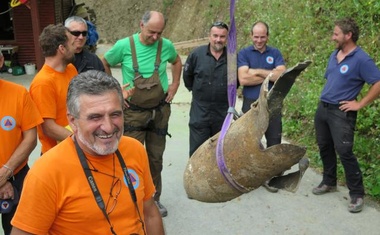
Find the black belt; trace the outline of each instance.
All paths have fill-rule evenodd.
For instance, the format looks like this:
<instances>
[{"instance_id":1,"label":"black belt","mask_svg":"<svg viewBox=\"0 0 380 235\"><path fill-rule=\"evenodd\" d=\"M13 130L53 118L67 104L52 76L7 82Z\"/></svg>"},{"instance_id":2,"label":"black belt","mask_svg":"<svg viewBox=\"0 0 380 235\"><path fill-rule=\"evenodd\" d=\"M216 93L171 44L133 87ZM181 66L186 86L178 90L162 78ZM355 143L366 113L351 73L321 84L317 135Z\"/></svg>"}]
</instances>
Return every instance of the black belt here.
<instances>
[{"instance_id":1,"label":"black belt","mask_svg":"<svg viewBox=\"0 0 380 235\"><path fill-rule=\"evenodd\" d=\"M340 104L332 104L321 101L322 102L320 102L323 107L328 108L337 108L337 110L340 106Z\"/></svg>"}]
</instances>

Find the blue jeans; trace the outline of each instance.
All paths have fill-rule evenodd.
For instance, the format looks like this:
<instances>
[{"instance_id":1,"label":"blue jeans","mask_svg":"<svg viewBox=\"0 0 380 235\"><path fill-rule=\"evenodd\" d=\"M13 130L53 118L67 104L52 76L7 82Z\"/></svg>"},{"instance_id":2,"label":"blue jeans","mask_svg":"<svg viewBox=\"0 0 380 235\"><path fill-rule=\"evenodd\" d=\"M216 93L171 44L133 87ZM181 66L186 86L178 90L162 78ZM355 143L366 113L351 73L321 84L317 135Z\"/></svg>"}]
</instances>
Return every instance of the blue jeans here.
<instances>
[{"instance_id":1,"label":"blue jeans","mask_svg":"<svg viewBox=\"0 0 380 235\"><path fill-rule=\"evenodd\" d=\"M331 186L335 186L337 183L337 153L339 156L345 172L346 183L351 197L364 196L364 189L362 175L357 159L353 153L354 133L357 116L357 112L355 111L344 112L340 110L338 105L334 105L322 102L320 102L315 115L315 122L316 137L323 166L323 176L322 183Z\"/></svg>"}]
</instances>

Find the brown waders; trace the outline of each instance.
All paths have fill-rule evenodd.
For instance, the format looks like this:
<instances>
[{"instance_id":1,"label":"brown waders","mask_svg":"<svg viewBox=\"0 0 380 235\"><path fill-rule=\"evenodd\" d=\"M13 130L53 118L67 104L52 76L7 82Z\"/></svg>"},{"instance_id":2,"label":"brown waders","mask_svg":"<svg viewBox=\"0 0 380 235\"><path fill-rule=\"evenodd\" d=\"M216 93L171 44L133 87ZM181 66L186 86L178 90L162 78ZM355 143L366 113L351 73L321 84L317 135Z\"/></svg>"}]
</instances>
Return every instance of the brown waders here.
<instances>
[{"instance_id":1,"label":"brown waders","mask_svg":"<svg viewBox=\"0 0 380 235\"><path fill-rule=\"evenodd\" d=\"M131 50L133 62L133 66L135 73L134 83L135 89L134 94L128 102L130 107L125 110L124 115L124 135L132 137L138 140L145 145L149 160L150 169L153 181L156 188L155 200L159 201L162 189L161 173L163 166L163 153L165 149L169 118L171 111L170 106L171 105L165 102L165 96L159 77L159 69L162 44L162 40L160 39L157 51L154 74L149 78L143 78L141 74L139 73L135 46L133 37L130 37Z\"/></svg>"}]
</instances>

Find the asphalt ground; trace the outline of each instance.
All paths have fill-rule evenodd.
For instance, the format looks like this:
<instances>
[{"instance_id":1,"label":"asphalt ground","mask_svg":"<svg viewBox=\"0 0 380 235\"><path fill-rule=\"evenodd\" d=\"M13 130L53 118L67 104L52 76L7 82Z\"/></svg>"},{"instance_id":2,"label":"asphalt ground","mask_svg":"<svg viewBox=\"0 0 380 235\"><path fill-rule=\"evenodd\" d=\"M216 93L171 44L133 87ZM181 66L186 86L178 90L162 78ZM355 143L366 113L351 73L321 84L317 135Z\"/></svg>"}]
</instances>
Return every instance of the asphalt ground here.
<instances>
[{"instance_id":1,"label":"asphalt ground","mask_svg":"<svg viewBox=\"0 0 380 235\"><path fill-rule=\"evenodd\" d=\"M293 193L281 190L277 193L271 193L262 187L252 191L230 201L221 203L205 203L188 199L183 186L183 175L188 159L188 115L190 107L191 93L181 84L172 104L172 112L169 124L169 132L173 138L168 138L164 158L164 168L162 173L163 181L163 191L160 202L168 209L168 216L164 218L164 224L167 235L189 235L200 234L215 235L282 234L290 234L315 235L319 234L352 235L360 234L367 235L375 235L380 234L379 226L380 222L380 213L378 205L366 198L362 213L352 214L347 211L349 200L348 189L340 185L337 192L320 196L312 195L311 190L321 182L321 175L309 168L305 174L297 192ZM34 75L24 75L16 76L2 73L1 78L24 85L27 89ZM32 166L34 161L39 157L40 145L38 145L30 156L29 165ZM120 81L121 77L120 67L112 70L114 76ZM239 111L241 107L241 102L239 99L235 108Z\"/></svg>"}]
</instances>

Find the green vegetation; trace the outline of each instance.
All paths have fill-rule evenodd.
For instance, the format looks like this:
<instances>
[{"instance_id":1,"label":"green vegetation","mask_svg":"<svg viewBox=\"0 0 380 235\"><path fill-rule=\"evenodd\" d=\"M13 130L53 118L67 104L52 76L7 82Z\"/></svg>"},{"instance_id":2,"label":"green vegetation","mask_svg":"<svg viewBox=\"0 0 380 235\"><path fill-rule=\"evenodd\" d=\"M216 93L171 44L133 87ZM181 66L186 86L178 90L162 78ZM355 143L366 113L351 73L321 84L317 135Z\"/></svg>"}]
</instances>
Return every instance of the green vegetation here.
<instances>
[{"instance_id":1,"label":"green vegetation","mask_svg":"<svg viewBox=\"0 0 380 235\"><path fill-rule=\"evenodd\" d=\"M334 49L334 43L330 41L335 19L350 16L356 19L361 31L361 36L358 43L379 65L380 60L379 56L380 46L379 34L380 18L380 2L375 0L308 0L302 1L290 0L286 1L280 0L239 0L236 4L235 18L238 35L238 48L245 47L251 43L249 36L251 24L258 20L266 21L270 27L270 45L277 47L281 50L289 68L298 62L308 59L313 61L309 68L301 74L285 101L284 110L284 137L308 148L307 155L310 159L312 168L321 169L321 163L315 139L313 120L320 93L324 84L323 77L329 56ZM358 116L354 151L361 165L367 194L378 200L380 199L380 147L379 143L380 131L379 99L372 104L361 110ZM339 181L344 183L344 171L339 161ZM369 90L367 85L359 96L359 100ZM225 5L226 0L219 0ZM226 23L230 16L226 15ZM213 0L215 6L217 1Z\"/></svg>"},{"instance_id":2,"label":"green vegetation","mask_svg":"<svg viewBox=\"0 0 380 235\"><path fill-rule=\"evenodd\" d=\"M163 0L163 11L166 15L168 11L169 12L171 7L173 6L174 2L174 0Z\"/></svg>"}]
</instances>

